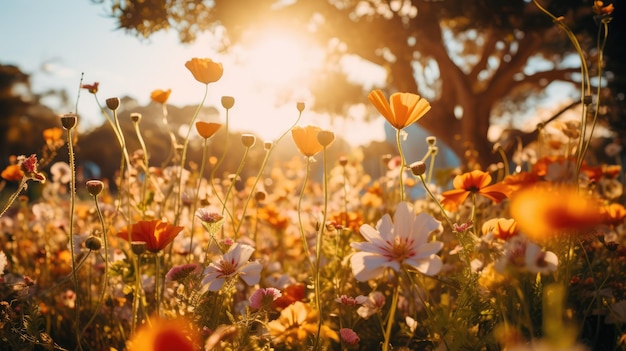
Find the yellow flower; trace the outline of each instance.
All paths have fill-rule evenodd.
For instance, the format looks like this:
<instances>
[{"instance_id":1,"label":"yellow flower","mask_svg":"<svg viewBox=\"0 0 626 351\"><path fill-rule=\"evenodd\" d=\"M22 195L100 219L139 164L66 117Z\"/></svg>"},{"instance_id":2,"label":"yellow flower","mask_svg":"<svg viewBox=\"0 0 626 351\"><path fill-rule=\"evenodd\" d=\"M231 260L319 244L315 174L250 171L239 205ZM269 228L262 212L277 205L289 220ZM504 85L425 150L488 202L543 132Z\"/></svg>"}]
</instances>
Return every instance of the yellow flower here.
<instances>
[{"instance_id":1,"label":"yellow flower","mask_svg":"<svg viewBox=\"0 0 626 351\"><path fill-rule=\"evenodd\" d=\"M603 222L604 218L602 209L597 200L577 189L573 186L542 184L522 189L513 194L511 199L510 212L518 225L519 230L532 240L539 242L545 241L560 235L567 234L581 233Z\"/></svg>"},{"instance_id":2,"label":"yellow flower","mask_svg":"<svg viewBox=\"0 0 626 351\"><path fill-rule=\"evenodd\" d=\"M24 173L21 168L19 164L8 165L1 173L0 176L4 179L8 181L21 181L25 174Z\"/></svg>"},{"instance_id":3,"label":"yellow flower","mask_svg":"<svg viewBox=\"0 0 626 351\"><path fill-rule=\"evenodd\" d=\"M185 63L186 68L190 71L196 80L202 83L207 84L218 81L222 77L223 71L223 67L221 63L214 62L210 59L206 58L193 58Z\"/></svg>"},{"instance_id":4,"label":"yellow flower","mask_svg":"<svg viewBox=\"0 0 626 351\"><path fill-rule=\"evenodd\" d=\"M292 136L295 142L298 149L301 153L307 157L311 157L320 152L323 148L318 139L318 133L322 130L318 127L314 126L308 126L304 127L294 127L292 130Z\"/></svg>"},{"instance_id":5,"label":"yellow flower","mask_svg":"<svg viewBox=\"0 0 626 351\"><path fill-rule=\"evenodd\" d=\"M171 89L164 90L158 89L152 91L151 95L151 99L152 101L157 103L164 104L166 103L171 93Z\"/></svg>"},{"instance_id":6,"label":"yellow flower","mask_svg":"<svg viewBox=\"0 0 626 351\"><path fill-rule=\"evenodd\" d=\"M488 235L486 234L491 233L498 239L507 240L513 236L517 235L518 231L516 222L512 219L502 218L493 218L483 223L482 230L483 235Z\"/></svg>"},{"instance_id":7,"label":"yellow flower","mask_svg":"<svg viewBox=\"0 0 626 351\"><path fill-rule=\"evenodd\" d=\"M307 304L297 301L283 309L278 319L269 322L267 326L270 334L275 344L284 344L289 348L293 346L300 345L306 342L307 338L316 334L318 330L318 313ZM338 342L339 338L337 333L326 325L322 325L320 335L322 339L331 339Z\"/></svg>"},{"instance_id":8,"label":"yellow flower","mask_svg":"<svg viewBox=\"0 0 626 351\"><path fill-rule=\"evenodd\" d=\"M381 90L374 90L367 95L369 100L389 123L398 130L403 129L417 121L427 113L431 107L428 101L416 94L408 93L395 93L391 95L388 102Z\"/></svg>"},{"instance_id":9,"label":"yellow flower","mask_svg":"<svg viewBox=\"0 0 626 351\"><path fill-rule=\"evenodd\" d=\"M207 139L213 136L219 129L222 125L218 123L197 121L199 122L196 122L196 128L199 135L204 138Z\"/></svg>"},{"instance_id":10,"label":"yellow flower","mask_svg":"<svg viewBox=\"0 0 626 351\"><path fill-rule=\"evenodd\" d=\"M479 170L475 170L456 176L453 181L454 190L449 190L442 193L443 199L441 203L446 210L455 211L465 200L470 194L474 193L489 198L497 204L506 198L510 192L510 187L501 183L491 184L492 178L488 173Z\"/></svg>"},{"instance_id":11,"label":"yellow flower","mask_svg":"<svg viewBox=\"0 0 626 351\"><path fill-rule=\"evenodd\" d=\"M169 320L158 318L151 318L151 325L144 325L138 329L136 333L128 343L128 351L168 351L172 350L183 351L194 351L199 349L198 335L192 331L187 321L181 318L177 319Z\"/></svg>"}]
</instances>

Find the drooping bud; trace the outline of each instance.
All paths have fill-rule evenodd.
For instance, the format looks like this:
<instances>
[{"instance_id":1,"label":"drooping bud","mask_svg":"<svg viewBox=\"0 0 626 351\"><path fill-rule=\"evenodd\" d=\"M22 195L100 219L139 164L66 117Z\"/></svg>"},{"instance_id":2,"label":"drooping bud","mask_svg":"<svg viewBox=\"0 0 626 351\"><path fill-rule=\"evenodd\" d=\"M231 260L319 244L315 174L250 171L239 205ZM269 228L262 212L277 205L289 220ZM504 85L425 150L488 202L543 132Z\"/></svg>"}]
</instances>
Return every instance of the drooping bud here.
<instances>
[{"instance_id":1,"label":"drooping bud","mask_svg":"<svg viewBox=\"0 0 626 351\"><path fill-rule=\"evenodd\" d=\"M326 147L328 146L334 141L335 137L334 133L330 131L322 130L318 132L317 137L318 141L322 146Z\"/></svg>"},{"instance_id":2,"label":"drooping bud","mask_svg":"<svg viewBox=\"0 0 626 351\"><path fill-rule=\"evenodd\" d=\"M99 195L103 190L104 188L104 184L102 181L98 180L90 180L86 182L86 184L88 191L91 195L95 197Z\"/></svg>"},{"instance_id":3,"label":"drooping bud","mask_svg":"<svg viewBox=\"0 0 626 351\"><path fill-rule=\"evenodd\" d=\"M117 110L119 108L120 104L120 99L117 97L112 97L114 98L110 98L106 99L106 104L109 109L113 111Z\"/></svg>"},{"instance_id":4,"label":"drooping bud","mask_svg":"<svg viewBox=\"0 0 626 351\"><path fill-rule=\"evenodd\" d=\"M61 122L64 129L69 130L73 129L76 126L77 122L77 115L72 113L68 114L61 115Z\"/></svg>"},{"instance_id":5,"label":"drooping bud","mask_svg":"<svg viewBox=\"0 0 626 351\"><path fill-rule=\"evenodd\" d=\"M102 242L100 238L96 236L92 235L91 235L85 240L85 244L84 242L86 248L92 251L96 251L100 250L102 246Z\"/></svg>"},{"instance_id":6,"label":"drooping bud","mask_svg":"<svg viewBox=\"0 0 626 351\"><path fill-rule=\"evenodd\" d=\"M243 145L248 148L253 146L254 145L256 141L256 137L252 134L242 134L241 139Z\"/></svg>"},{"instance_id":7,"label":"drooping bud","mask_svg":"<svg viewBox=\"0 0 626 351\"><path fill-rule=\"evenodd\" d=\"M131 120L135 123L138 123L141 119L143 114L139 113L134 112L136 113L131 113L130 116Z\"/></svg>"},{"instance_id":8,"label":"drooping bud","mask_svg":"<svg viewBox=\"0 0 626 351\"><path fill-rule=\"evenodd\" d=\"M221 101L222 106L227 110L233 107L235 102L235 101L234 97L228 96L222 96Z\"/></svg>"},{"instance_id":9,"label":"drooping bud","mask_svg":"<svg viewBox=\"0 0 626 351\"><path fill-rule=\"evenodd\" d=\"M424 162L420 161L417 161L413 163L408 167L412 170L413 175L418 176L424 175L426 172L426 165Z\"/></svg>"}]
</instances>

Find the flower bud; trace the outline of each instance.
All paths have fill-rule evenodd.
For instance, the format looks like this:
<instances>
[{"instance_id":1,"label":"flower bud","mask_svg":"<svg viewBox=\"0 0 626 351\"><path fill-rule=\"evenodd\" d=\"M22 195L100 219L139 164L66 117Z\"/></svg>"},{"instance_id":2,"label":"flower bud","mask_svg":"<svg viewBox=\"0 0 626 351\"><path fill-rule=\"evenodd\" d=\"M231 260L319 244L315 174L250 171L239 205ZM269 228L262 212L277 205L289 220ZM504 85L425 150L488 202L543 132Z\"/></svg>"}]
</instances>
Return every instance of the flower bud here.
<instances>
[{"instance_id":1,"label":"flower bud","mask_svg":"<svg viewBox=\"0 0 626 351\"><path fill-rule=\"evenodd\" d=\"M392 155L390 154L384 154L386 155L382 155L382 161L385 165L386 164L392 159Z\"/></svg>"},{"instance_id":2,"label":"flower bud","mask_svg":"<svg viewBox=\"0 0 626 351\"><path fill-rule=\"evenodd\" d=\"M303 102L297 102L296 106L298 111L302 113L305 108L305 103Z\"/></svg>"},{"instance_id":3,"label":"flower bud","mask_svg":"<svg viewBox=\"0 0 626 351\"><path fill-rule=\"evenodd\" d=\"M436 137L434 136L428 136L426 139L427 142L429 146L434 146L436 143Z\"/></svg>"},{"instance_id":4,"label":"flower bud","mask_svg":"<svg viewBox=\"0 0 626 351\"><path fill-rule=\"evenodd\" d=\"M267 195L265 191L260 190L256 192L255 196L255 200L258 202L265 200L265 199Z\"/></svg>"},{"instance_id":5,"label":"flower bud","mask_svg":"<svg viewBox=\"0 0 626 351\"><path fill-rule=\"evenodd\" d=\"M273 142L271 141L265 141L264 144L264 148L266 151L271 149L273 146Z\"/></svg>"},{"instance_id":6,"label":"flower bud","mask_svg":"<svg viewBox=\"0 0 626 351\"><path fill-rule=\"evenodd\" d=\"M590 95L585 95L583 98L583 103L586 105L590 105L592 102L592 96Z\"/></svg>"},{"instance_id":7,"label":"flower bud","mask_svg":"<svg viewBox=\"0 0 626 351\"><path fill-rule=\"evenodd\" d=\"M142 241L135 241L131 242L131 249L134 254L139 256L140 255L146 252L147 248L147 243Z\"/></svg>"},{"instance_id":8,"label":"flower bud","mask_svg":"<svg viewBox=\"0 0 626 351\"><path fill-rule=\"evenodd\" d=\"M116 97L112 97L114 98L110 98L106 99L106 104L109 109L114 111L118 109L120 105L120 99Z\"/></svg>"},{"instance_id":9,"label":"flower bud","mask_svg":"<svg viewBox=\"0 0 626 351\"><path fill-rule=\"evenodd\" d=\"M420 161L417 161L413 163L408 167L412 170L413 175L418 176L424 175L426 172L426 165L424 162Z\"/></svg>"},{"instance_id":10,"label":"flower bud","mask_svg":"<svg viewBox=\"0 0 626 351\"><path fill-rule=\"evenodd\" d=\"M103 190L104 186L103 182L99 180L90 180L86 182L87 189L90 194L95 197L99 195Z\"/></svg>"},{"instance_id":11,"label":"flower bud","mask_svg":"<svg viewBox=\"0 0 626 351\"><path fill-rule=\"evenodd\" d=\"M69 130L73 129L76 126L77 122L77 115L72 113L68 114L61 115L61 122L64 129Z\"/></svg>"},{"instance_id":12,"label":"flower bud","mask_svg":"<svg viewBox=\"0 0 626 351\"><path fill-rule=\"evenodd\" d=\"M138 123L141 119L142 118L142 114L140 113L131 113L130 116L131 120L136 123Z\"/></svg>"},{"instance_id":13,"label":"flower bud","mask_svg":"<svg viewBox=\"0 0 626 351\"><path fill-rule=\"evenodd\" d=\"M229 109L233 107L235 102L235 101L234 97L228 96L222 96L221 101L222 106L226 109Z\"/></svg>"},{"instance_id":14,"label":"flower bud","mask_svg":"<svg viewBox=\"0 0 626 351\"><path fill-rule=\"evenodd\" d=\"M85 240L85 244L84 242L86 248L92 251L96 251L100 250L102 246L102 242L100 238L96 236L92 235L91 235Z\"/></svg>"},{"instance_id":15,"label":"flower bud","mask_svg":"<svg viewBox=\"0 0 626 351\"><path fill-rule=\"evenodd\" d=\"M317 137L318 141L321 145L325 147L328 146L334 141L335 137L333 132L324 130L322 130L318 132Z\"/></svg>"},{"instance_id":16,"label":"flower bud","mask_svg":"<svg viewBox=\"0 0 626 351\"><path fill-rule=\"evenodd\" d=\"M256 137L252 134L242 134L241 139L243 145L248 148L253 146L254 145L256 141Z\"/></svg>"},{"instance_id":17,"label":"flower bud","mask_svg":"<svg viewBox=\"0 0 626 351\"><path fill-rule=\"evenodd\" d=\"M339 159L339 164L342 166L346 166L348 163L348 158L344 156L341 156Z\"/></svg>"}]
</instances>

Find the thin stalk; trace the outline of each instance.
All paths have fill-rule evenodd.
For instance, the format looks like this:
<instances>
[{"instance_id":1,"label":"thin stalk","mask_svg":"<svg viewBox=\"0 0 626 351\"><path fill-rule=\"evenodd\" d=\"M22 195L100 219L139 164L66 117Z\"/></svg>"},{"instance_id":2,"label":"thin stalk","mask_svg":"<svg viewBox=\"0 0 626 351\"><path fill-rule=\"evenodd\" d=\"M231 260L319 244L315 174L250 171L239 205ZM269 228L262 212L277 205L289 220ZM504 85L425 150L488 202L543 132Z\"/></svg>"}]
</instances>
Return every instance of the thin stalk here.
<instances>
[{"instance_id":1,"label":"thin stalk","mask_svg":"<svg viewBox=\"0 0 626 351\"><path fill-rule=\"evenodd\" d=\"M190 250L193 246L194 232L195 232L194 228L195 222L195 214L197 207L198 200L199 194L204 172L206 166L206 162L208 147L208 138L204 138L203 143L203 147L201 164L198 177L194 199L192 206L192 210L191 215L192 216L190 232L190 245L189 243ZM193 255L191 251L187 259L188 263L189 263Z\"/></svg>"},{"instance_id":2,"label":"thin stalk","mask_svg":"<svg viewBox=\"0 0 626 351\"><path fill-rule=\"evenodd\" d=\"M405 161L405 157L402 148L401 137L402 133L402 129L397 129L396 134L396 138L397 146L401 159L400 172L399 176L400 196L400 202L404 201L405 195L404 183L403 178L404 168L406 163Z\"/></svg>"},{"instance_id":3,"label":"thin stalk","mask_svg":"<svg viewBox=\"0 0 626 351\"><path fill-rule=\"evenodd\" d=\"M141 148L143 152L143 163L144 179L142 183L141 200L141 206L142 220L145 219L145 214L147 206L146 199L147 186L150 177L148 169L149 163L149 156L147 150L147 148L139 128L139 120L133 122L134 128L137 136L140 143Z\"/></svg>"},{"instance_id":4,"label":"thin stalk","mask_svg":"<svg viewBox=\"0 0 626 351\"><path fill-rule=\"evenodd\" d=\"M390 308L386 322L384 336L384 341L382 349L384 351L388 351L394 348L390 345L391 333L395 318L395 315L397 308L399 297L400 284L397 282L393 290L392 299Z\"/></svg>"},{"instance_id":5,"label":"thin stalk","mask_svg":"<svg viewBox=\"0 0 626 351\"><path fill-rule=\"evenodd\" d=\"M10 197L4 207L0 213L0 217L5 214L5 213L11 206L19 196L21 192L27 188L27 183L28 179L27 177L23 177L20 182L17 189Z\"/></svg>"},{"instance_id":6,"label":"thin stalk","mask_svg":"<svg viewBox=\"0 0 626 351\"><path fill-rule=\"evenodd\" d=\"M310 254L306 236L302 222L301 213L301 209L302 201L308 180L309 179L311 158L307 156L306 161L306 169L304 178L297 205L297 213L299 226L304 253L309 261L310 268L313 272L314 265L310 256Z\"/></svg>"}]
</instances>

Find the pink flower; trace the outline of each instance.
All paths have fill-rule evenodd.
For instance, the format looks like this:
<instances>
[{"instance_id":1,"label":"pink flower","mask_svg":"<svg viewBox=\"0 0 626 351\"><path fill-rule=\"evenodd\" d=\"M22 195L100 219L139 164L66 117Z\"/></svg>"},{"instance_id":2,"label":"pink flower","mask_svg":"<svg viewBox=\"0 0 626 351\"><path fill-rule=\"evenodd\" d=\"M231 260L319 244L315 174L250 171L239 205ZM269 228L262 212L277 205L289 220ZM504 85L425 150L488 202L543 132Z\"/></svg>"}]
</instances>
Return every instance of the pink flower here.
<instances>
[{"instance_id":1,"label":"pink flower","mask_svg":"<svg viewBox=\"0 0 626 351\"><path fill-rule=\"evenodd\" d=\"M382 293L378 291L374 291L369 294L367 300L363 302L362 306L357 309L357 313L361 318L366 319L373 315L377 313L381 310L385 303L385 297Z\"/></svg>"},{"instance_id":2,"label":"pink flower","mask_svg":"<svg viewBox=\"0 0 626 351\"><path fill-rule=\"evenodd\" d=\"M345 295L343 295L335 299L335 301L344 305L352 306L359 305L363 304L368 299L366 296L360 295L354 298L353 297L349 297Z\"/></svg>"},{"instance_id":3,"label":"pink flower","mask_svg":"<svg viewBox=\"0 0 626 351\"><path fill-rule=\"evenodd\" d=\"M352 255L350 260L354 276L359 281L365 281L381 276L387 267L397 272L405 265L422 273L430 276L438 274L442 266L442 260L435 254L442 249L444 243L436 241L428 242L431 233L442 230L441 223L426 213L415 214L410 204L406 202L402 202L398 205L393 223L389 215L385 214L377 224L376 229L367 224L361 226L360 231L367 242L350 243L352 247L360 251Z\"/></svg>"},{"instance_id":4,"label":"pink flower","mask_svg":"<svg viewBox=\"0 0 626 351\"><path fill-rule=\"evenodd\" d=\"M345 343L349 345L355 345L359 343L360 339L359 337L352 329L348 328L341 328L340 331L341 340Z\"/></svg>"},{"instance_id":5,"label":"pink flower","mask_svg":"<svg viewBox=\"0 0 626 351\"><path fill-rule=\"evenodd\" d=\"M191 263L189 264L185 264L172 267L166 275L165 277L166 281L180 281L187 277L192 273L198 269L198 264Z\"/></svg>"},{"instance_id":6,"label":"pink flower","mask_svg":"<svg viewBox=\"0 0 626 351\"><path fill-rule=\"evenodd\" d=\"M250 262L248 261L255 249L247 244L234 243L229 249L219 260L211 263L204 271L205 276L202 282L211 291L217 291L221 289L226 279L238 276L248 285L252 285L258 283L262 266L259 262L254 261Z\"/></svg>"},{"instance_id":7,"label":"pink flower","mask_svg":"<svg viewBox=\"0 0 626 351\"><path fill-rule=\"evenodd\" d=\"M258 309L269 306L277 299L282 296L280 290L273 288L260 288L255 291L249 298L250 306L252 308Z\"/></svg>"}]
</instances>

